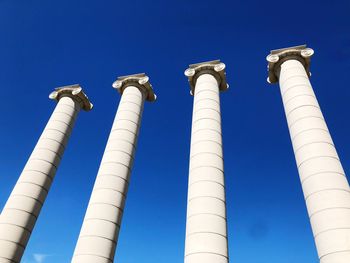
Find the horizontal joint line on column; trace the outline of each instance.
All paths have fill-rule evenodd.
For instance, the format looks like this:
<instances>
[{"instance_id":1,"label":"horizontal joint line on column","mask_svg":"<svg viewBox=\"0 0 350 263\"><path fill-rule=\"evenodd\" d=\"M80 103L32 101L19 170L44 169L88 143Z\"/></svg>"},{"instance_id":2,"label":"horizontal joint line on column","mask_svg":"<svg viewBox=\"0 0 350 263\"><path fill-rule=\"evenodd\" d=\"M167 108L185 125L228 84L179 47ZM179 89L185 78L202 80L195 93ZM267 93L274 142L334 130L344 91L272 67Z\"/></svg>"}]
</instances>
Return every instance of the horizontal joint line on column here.
<instances>
[{"instance_id":1,"label":"horizontal joint line on column","mask_svg":"<svg viewBox=\"0 0 350 263\"><path fill-rule=\"evenodd\" d=\"M315 194L326 191L343 191L349 193L350 193L350 190L349 189L335 188L326 188L328 189L324 189L316 191L312 193L305 197L305 201L309 199L308 198Z\"/></svg>"},{"instance_id":2,"label":"horizontal joint line on column","mask_svg":"<svg viewBox=\"0 0 350 263\"><path fill-rule=\"evenodd\" d=\"M20 247L24 249L22 250L25 250L25 246L24 246L21 244L17 242L6 239L0 239L0 241L3 241L15 244Z\"/></svg>"},{"instance_id":3,"label":"horizontal joint line on column","mask_svg":"<svg viewBox=\"0 0 350 263\"><path fill-rule=\"evenodd\" d=\"M115 225L119 228L120 228L120 225L116 222L106 219L98 218L87 218L83 220L85 221L96 220L105 221L111 223Z\"/></svg>"},{"instance_id":4,"label":"horizontal joint line on column","mask_svg":"<svg viewBox=\"0 0 350 263\"><path fill-rule=\"evenodd\" d=\"M51 149L44 147L35 147L34 151L35 150L46 150L54 153L60 157L61 160L62 156L63 155L60 155L58 151L55 151ZM63 144L58 142L58 141L48 138L40 138L40 140L43 139L47 139L55 141L59 143L63 148L64 151L64 146ZM40 142L39 140L39 142L38 145Z\"/></svg>"},{"instance_id":5,"label":"horizontal joint line on column","mask_svg":"<svg viewBox=\"0 0 350 263\"><path fill-rule=\"evenodd\" d=\"M105 150L104 155L105 153L114 152L119 152L123 153L127 155L132 159L134 159L133 155L125 151L121 150Z\"/></svg>"},{"instance_id":6,"label":"horizontal joint line on column","mask_svg":"<svg viewBox=\"0 0 350 263\"><path fill-rule=\"evenodd\" d=\"M101 163L100 167L101 166L105 164L116 164L121 165L125 167L130 171L131 171L130 167L128 165L118 162L109 161L105 162L101 162Z\"/></svg>"},{"instance_id":7,"label":"horizontal joint line on column","mask_svg":"<svg viewBox=\"0 0 350 263\"><path fill-rule=\"evenodd\" d=\"M204 110L208 110L213 111L219 114L219 116L221 116L221 112L215 109L211 108L201 108L193 112L193 115L197 114L199 112Z\"/></svg>"},{"instance_id":8,"label":"horizontal joint line on column","mask_svg":"<svg viewBox=\"0 0 350 263\"><path fill-rule=\"evenodd\" d=\"M137 135L135 132L128 129L122 128L114 128L116 129L112 129L111 132L122 130L120 131L127 131L135 135L136 137Z\"/></svg>"},{"instance_id":9,"label":"horizontal joint line on column","mask_svg":"<svg viewBox=\"0 0 350 263\"><path fill-rule=\"evenodd\" d=\"M290 129L298 122L302 120L311 118L322 119L320 120L325 121L323 117L315 116L305 116L307 117L302 117L296 120L292 123L289 125L289 129Z\"/></svg>"},{"instance_id":10,"label":"horizontal joint line on column","mask_svg":"<svg viewBox=\"0 0 350 263\"><path fill-rule=\"evenodd\" d=\"M111 259L100 255L88 253L82 253L78 254L74 254L73 257L74 259L74 257L83 256L93 256L102 258L106 259L111 263L113 262Z\"/></svg>"},{"instance_id":11,"label":"horizontal joint line on column","mask_svg":"<svg viewBox=\"0 0 350 263\"><path fill-rule=\"evenodd\" d=\"M323 257L330 256L328 255L339 253L350 252L350 250L343 250L339 251L335 251L330 253L328 253L320 257L320 261Z\"/></svg>"},{"instance_id":12,"label":"horizontal joint line on column","mask_svg":"<svg viewBox=\"0 0 350 263\"><path fill-rule=\"evenodd\" d=\"M72 113L74 114L69 114L65 112L61 111L54 111L54 114L62 114L66 115L74 120L76 120L76 116L73 116L76 114Z\"/></svg>"},{"instance_id":13,"label":"horizontal joint line on column","mask_svg":"<svg viewBox=\"0 0 350 263\"><path fill-rule=\"evenodd\" d=\"M42 206L43 206L43 202L38 199L34 197L22 194L11 194L12 197L16 197L17 196L21 197L25 197L36 201L37 202Z\"/></svg>"},{"instance_id":14,"label":"horizontal joint line on column","mask_svg":"<svg viewBox=\"0 0 350 263\"><path fill-rule=\"evenodd\" d=\"M336 230L350 230L350 227L343 227L345 228L338 227L340 228L333 228L325 230L320 232L315 235L314 236L315 240L319 235Z\"/></svg>"},{"instance_id":15,"label":"horizontal joint line on column","mask_svg":"<svg viewBox=\"0 0 350 263\"><path fill-rule=\"evenodd\" d=\"M199 143L208 142L214 143L220 146L221 147L222 147L222 143L218 142L214 140L211 140L205 139L203 140L199 140L193 143L191 143L191 147Z\"/></svg>"},{"instance_id":16,"label":"horizontal joint line on column","mask_svg":"<svg viewBox=\"0 0 350 263\"><path fill-rule=\"evenodd\" d=\"M228 237L224 235L216 232L206 231L200 231L198 232L193 232L186 234L186 237L193 235L200 234L212 234L220 236L225 238L226 240L227 238Z\"/></svg>"},{"instance_id":17,"label":"horizontal joint line on column","mask_svg":"<svg viewBox=\"0 0 350 263\"><path fill-rule=\"evenodd\" d=\"M143 97L138 95L134 93L124 93L123 96L127 98L127 97L132 96L139 98L141 101L143 98Z\"/></svg>"},{"instance_id":18,"label":"horizontal joint line on column","mask_svg":"<svg viewBox=\"0 0 350 263\"><path fill-rule=\"evenodd\" d=\"M120 193L125 199L126 197L125 193L122 192L118 190L111 188L101 187L103 188L98 187L100 188L94 188L93 191L108 190L109 190Z\"/></svg>"},{"instance_id":19,"label":"horizontal joint line on column","mask_svg":"<svg viewBox=\"0 0 350 263\"><path fill-rule=\"evenodd\" d=\"M65 132L63 132L60 130L53 128L45 128L44 132L47 131L55 131L60 133L64 135L64 137L68 138L67 139L68 141L69 137Z\"/></svg>"},{"instance_id":20,"label":"horizontal joint line on column","mask_svg":"<svg viewBox=\"0 0 350 263\"><path fill-rule=\"evenodd\" d=\"M47 177L51 179L51 183L53 181L53 177L52 177L49 175L41 171L32 169L26 170L28 169L24 169L22 173L29 172L37 172L47 176Z\"/></svg>"},{"instance_id":21,"label":"horizontal joint line on column","mask_svg":"<svg viewBox=\"0 0 350 263\"><path fill-rule=\"evenodd\" d=\"M332 156L315 156L310 158L309 158L303 161L298 165L298 169L304 164L309 161L320 158L329 158L334 159L340 162L339 158Z\"/></svg>"},{"instance_id":22,"label":"horizontal joint line on column","mask_svg":"<svg viewBox=\"0 0 350 263\"><path fill-rule=\"evenodd\" d=\"M286 82L292 79L300 77L306 79L308 82L309 80L307 76L303 74L296 74L294 75L289 77L283 80L284 81L280 83L280 86L284 86Z\"/></svg>"},{"instance_id":23,"label":"horizontal joint line on column","mask_svg":"<svg viewBox=\"0 0 350 263\"><path fill-rule=\"evenodd\" d=\"M214 155L218 157L223 160L223 156L220 155L213 152L200 152L195 154L190 156L190 160L193 158L203 154L207 154Z\"/></svg>"},{"instance_id":24,"label":"horizontal joint line on column","mask_svg":"<svg viewBox=\"0 0 350 263\"><path fill-rule=\"evenodd\" d=\"M29 161L41 161L51 164L54 168L55 166L56 171L57 170L57 166L53 163L47 160L39 158L37 158L33 157L35 158L30 158Z\"/></svg>"},{"instance_id":25,"label":"horizontal joint line on column","mask_svg":"<svg viewBox=\"0 0 350 263\"><path fill-rule=\"evenodd\" d=\"M111 142L116 141L120 141L125 142L131 145L132 145L133 149L136 150L136 145L133 143L127 140L118 138L114 138L112 139L108 139L108 141L107 145L108 147L108 143Z\"/></svg>"},{"instance_id":26,"label":"horizontal joint line on column","mask_svg":"<svg viewBox=\"0 0 350 263\"><path fill-rule=\"evenodd\" d=\"M95 235L81 235L79 238L79 239L84 238L99 238L104 239L110 241L115 244L118 243L114 240L106 237Z\"/></svg>"},{"instance_id":27,"label":"horizontal joint line on column","mask_svg":"<svg viewBox=\"0 0 350 263\"><path fill-rule=\"evenodd\" d=\"M76 108L76 107L69 104L66 104L62 102L58 105L62 106L63 105L71 108L75 110L75 111L80 110Z\"/></svg>"},{"instance_id":28,"label":"horizontal joint line on column","mask_svg":"<svg viewBox=\"0 0 350 263\"><path fill-rule=\"evenodd\" d=\"M295 96L291 98L290 98L286 101L284 103L285 106L293 100L299 97L311 97L315 99L316 101L317 99L314 95L306 94L300 94Z\"/></svg>"},{"instance_id":29,"label":"horizontal joint line on column","mask_svg":"<svg viewBox=\"0 0 350 263\"><path fill-rule=\"evenodd\" d=\"M62 107L60 106L65 106L70 108L73 109L74 113L73 111L73 115L77 115L75 114L81 109L78 109L70 105L66 104L61 104L58 106ZM52 112L55 113L55 112L56 111Z\"/></svg>"},{"instance_id":30,"label":"horizontal joint line on column","mask_svg":"<svg viewBox=\"0 0 350 263\"><path fill-rule=\"evenodd\" d=\"M286 117L288 118L292 112L293 112L298 109L305 107L313 107L319 109L321 111L319 106L318 105L310 104L305 104L301 105L293 109L287 113L286 111Z\"/></svg>"},{"instance_id":31,"label":"horizontal joint line on column","mask_svg":"<svg viewBox=\"0 0 350 263\"><path fill-rule=\"evenodd\" d=\"M205 100L209 100L215 102L220 108L220 102L214 99L210 98L204 98L196 99L195 97L194 104L194 105L201 101Z\"/></svg>"},{"instance_id":32,"label":"horizontal joint line on column","mask_svg":"<svg viewBox=\"0 0 350 263\"><path fill-rule=\"evenodd\" d=\"M1 256L0 259L5 259L11 262L15 263L19 263L21 262L15 261L13 260L3 256Z\"/></svg>"},{"instance_id":33,"label":"horizontal joint line on column","mask_svg":"<svg viewBox=\"0 0 350 263\"><path fill-rule=\"evenodd\" d=\"M217 184L221 186L225 189L225 185L219 182L211 180L198 180L194 182L190 184L189 183L189 187L190 187L195 184L203 182L208 182Z\"/></svg>"},{"instance_id":34,"label":"horizontal joint line on column","mask_svg":"<svg viewBox=\"0 0 350 263\"><path fill-rule=\"evenodd\" d=\"M329 134L329 131L327 129L317 128L309 128L311 129L307 129L302 131L298 133L293 137L291 138L292 142L294 141L296 137L305 132L307 132L313 130L318 130L326 132Z\"/></svg>"},{"instance_id":35,"label":"horizontal joint line on column","mask_svg":"<svg viewBox=\"0 0 350 263\"><path fill-rule=\"evenodd\" d=\"M143 98L143 90L140 90L138 87L134 86L137 90L138 91L134 92L133 91L132 89L128 89L124 94L123 92L123 95L130 94L137 95L137 96L141 95L140 98Z\"/></svg>"},{"instance_id":36,"label":"horizontal joint line on column","mask_svg":"<svg viewBox=\"0 0 350 263\"><path fill-rule=\"evenodd\" d=\"M193 132L192 130L192 136L198 132L201 131L213 131L219 134L221 135L219 136L222 136L221 131L219 131L215 129L205 128L200 128L202 129L198 129Z\"/></svg>"},{"instance_id":37,"label":"horizontal joint line on column","mask_svg":"<svg viewBox=\"0 0 350 263\"><path fill-rule=\"evenodd\" d=\"M143 97L138 95L134 93L129 93L127 94L123 94L122 99L124 98L129 99L129 98L133 100L138 100L142 102L143 101ZM137 99L135 99L131 98L133 97Z\"/></svg>"},{"instance_id":38,"label":"horizontal joint line on column","mask_svg":"<svg viewBox=\"0 0 350 263\"><path fill-rule=\"evenodd\" d=\"M117 138L112 138L111 134L108 139L108 141L120 141L127 142L127 143L132 145L135 149L136 147L136 136L130 141L122 138L116 137Z\"/></svg>"},{"instance_id":39,"label":"horizontal joint line on column","mask_svg":"<svg viewBox=\"0 0 350 263\"><path fill-rule=\"evenodd\" d=\"M119 106L124 104L128 104L129 103L137 105L139 107L140 107L141 110L142 106L140 103L137 103L132 101L124 100L120 102Z\"/></svg>"},{"instance_id":40,"label":"horizontal joint line on column","mask_svg":"<svg viewBox=\"0 0 350 263\"><path fill-rule=\"evenodd\" d=\"M308 84L303 83L299 83L299 84L292 85L285 90L284 91L282 94L282 97L284 97L286 93L294 88L299 87L311 88L310 87Z\"/></svg>"},{"instance_id":41,"label":"horizontal joint line on column","mask_svg":"<svg viewBox=\"0 0 350 263\"><path fill-rule=\"evenodd\" d=\"M325 171L321 172L318 172L310 175L305 178L301 181L302 186L304 182L310 178L311 178L320 174L328 174L326 173L334 174L338 174L340 176L346 177L344 173L340 173L335 171Z\"/></svg>"},{"instance_id":42,"label":"horizontal joint line on column","mask_svg":"<svg viewBox=\"0 0 350 263\"><path fill-rule=\"evenodd\" d=\"M218 96L216 100L216 98L212 96L208 96L207 94L199 94L201 95L196 95L193 102L193 107L192 114L194 110L199 109L204 107L209 108L220 109L220 101ZM215 102L216 105L212 105L208 104L208 101L212 101ZM196 104L202 101L206 101L201 105L198 105Z\"/></svg>"},{"instance_id":43,"label":"horizontal joint line on column","mask_svg":"<svg viewBox=\"0 0 350 263\"><path fill-rule=\"evenodd\" d=\"M290 98L286 101L284 101L284 105L286 105L291 101L299 97L311 97L315 99L316 100L318 99L315 97L316 96L308 93L301 93L303 94L299 94L294 96Z\"/></svg>"},{"instance_id":44,"label":"horizontal joint line on column","mask_svg":"<svg viewBox=\"0 0 350 263\"><path fill-rule=\"evenodd\" d=\"M120 106L117 112L117 114L123 112L127 112L132 113L138 116L138 118L141 118L141 115L138 113L130 110L122 109L121 110Z\"/></svg>"},{"instance_id":45,"label":"horizontal joint line on column","mask_svg":"<svg viewBox=\"0 0 350 263\"><path fill-rule=\"evenodd\" d=\"M98 177L110 176L119 178L123 180L128 184L129 184L129 181L126 179L118 175L112 174L98 174Z\"/></svg>"},{"instance_id":46,"label":"horizontal joint line on column","mask_svg":"<svg viewBox=\"0 0 350 263\"><path fill-rule=\"evenodd\" d=\"M195 89L195 93L194 94L195 96L203 92L211 92L217 95L219 95L219 88L218 91L213 90L209 89L206 89L200 90L196 92L196 90L197 90L199 89Z\"/></svg>"},{"instance_id":47,"label":"horizontal joint line on column","mask_svg":"<svg viewBox=\"0 0 350 263\"><path fill-rule=\"evenodd\" d=\"M212 196L196 196L191 198L190 199L189 197L188 202L190 202L196 199L205 198L209 198L218 200L224 203L225 205L226 203L226 201L218 197Z\"/></svg>"},{"instance_id":48,"label":"horizontal joint line on column","mask_svg":"<svg viewBox=\"0 0 350 263\"><path fill-rule=\"evenodd\" d=\"M23 229L30 234L31 234L32 231L27 228L20 225L6 222L0 222L0 225L9 225L18 227Z\"/></svg>"},{"instance_id":49,"label":"horizontal joint line on column","mask_svg":"<svg viewBox=\"0 0 350 263\"><path fill-rule=\"evenodd\" d=\"M50 123L55 122L63 123L65 125L69 128L70 132L73 130L73 127L69 124L63 121L55 119L51 119L50 122Z\"/></svg>"},{"instance_id":50,"label":"horizontal joint line on column","mask_svg":"<svg viewBox=\"0 0 350 263\"><path fill-rule=\"evenodd\" d=\"M194 252L192 253L186 254L185 257L198 254L211 254L223 257L228 259L228 257L224 255L218 253L212 252Z\"/></svg>"},{"instance_id":51,"label":"horizontal joint line on column","mask_svg":"<svg viewBox=\"0 0 350 263\"><path fill-rule=\"evenodd\" d=\"M339 209L350 209L350 207L328 207L330 208L325 208L315 212L309 216L310 219L315 215L319 213L321 213L328 210Z\"/></svg>"},{"instance_id":52,"label":"horizontal joint line on column","mask_svg":"<svg viewBox=\"0 0 350 263\"><path fill-rule=\"evenodd\" d=\"M323 141L317 141L313 142L307 143L301 146L294 151L295 154L301 149L304 147L314 144L327 144L333 146L335 148L334 144L329 142Z\"/></svg>"},{"instance_id":53,"label":"horizontal joint line on column","mask_svg":"<svg viewBox=\"0 0 350 263\"><path fill-rule=\"evenodd\" d=\"M24 181L20 180L19 182L18 180L18 185L21 184L31 184L37 186L41 188L42 188L47 194L49 190L42 185L35 183L34 183L30 181Z\"/></svg>"},{"instance_id":54,"label":"horizontal joint line on column","mask_svg":"<svg viewBox=\"0 0 350 263\"><path fill-rule=\"evenodd\" d=\"M8 208L5 206L4 210L17 210L23 212L24 212L31 215L31 216L35 218L35 221L38 217L38 216L32 213L22 209L14 208L10 208L12 207ZM4 213L3 211L2 214Z\"/></svg>"},{"instance_id":55,"label":"horizontal joint line on column","mask_svg":"<svg viewBox=\"0 0 350 263\"><path fill-rule=\"evenodd\" d=\"M41 142L41 140L47 140L51 141L56 142L63 148L63 152L66 148L66 146L61 142L51 138L47 137L40 137L38 143L36 144L40 144Z\"/></svg>"},{"instance_id":56,"label":"horizontal joint line on column","mask_svg":"<svg viewBox=\"0 0 350 263\"><path fill-rule=\"evenodd\" d=\"M39 147L37 149L37 147L33 150L46 150L51 152L58 156L61 161L62 157L58 152L57 152L47 148Z\"/></svg>"},{"instance_id":57,"label":"horizontal joint line on column","mask_svg":"<svg viewBox=\"0 0 350 263\"><path fill-rule=\"evenodd\" d=\"M91 205L106 205L111 206L116 208L122 212L123 212L123 208L117 206L113 204L102 202L92 202L88 204Z\"/></svg>"},{"instance_id":58,"label":"horizontal joint line on column","mask_svg":"<svg viewBox=\"0 0 350 263\"><path fill-rule=\"evenodd\" d=\"M132 123L136 125L137 126L139 126L139 123L137 123L129 119L126 119L118 118L117 117L116 122L121 121L127 121Z\"/></svg>"},{"instance_id":59,"label":"horizontal joint line on column","mask_svg":"<svg viewBox=\"0 0 350 263\"><path fill-rule=\"evenodd\" d=\"M200 119L193 120L192 124L194 124L198 122L199 121L205 120L209 120L214 121L220 124L221 126L221 119L220 121L212 118L198 118Z\"/></svg>"},{"instance_id":60,"label":"horizontal joint line on column","mask_svg":"<svg viewBox=\"0 0 350 263\"><path fill-rule=\"evenodd\" d=\"M190 174L193 170L200 168L214 168L222 172L223 173L225 172L221 169L217 167L213 166L208 166L204 165L202 166L198 166L193 168L189 170Z\"/></svg>"},{"instance_id":61,"label":"horizontal joint line on column","mask_svg":"<svg viewBox=\"0 0 350 263\"><path fill-rule=\"evenodd\" d=\"M197 213L189 216L187 216L187 220L188 219L195 216L204 215L209 215L219 217L225 220L225 221L227 220L226 217L216 214L212 213Z\"/></svg>"}]
</instances>

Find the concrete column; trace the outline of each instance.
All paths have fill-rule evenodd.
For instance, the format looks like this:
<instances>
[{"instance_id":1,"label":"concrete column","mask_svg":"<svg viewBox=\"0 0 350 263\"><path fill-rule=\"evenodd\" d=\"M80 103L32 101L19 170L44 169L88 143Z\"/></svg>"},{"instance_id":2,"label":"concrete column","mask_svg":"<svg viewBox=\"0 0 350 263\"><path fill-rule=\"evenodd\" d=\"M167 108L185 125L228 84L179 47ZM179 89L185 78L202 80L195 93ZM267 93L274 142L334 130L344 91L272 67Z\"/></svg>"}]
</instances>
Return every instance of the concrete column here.
<instances>
[{"instance_id":1,"label":"concrete column","mask_svg":"<svg viewBox=\"0 0 350 263\"><path fill-rule=\"evenodd\" d=\"M228 263L228 247L226 213L223 157L222 144L220 103L219 92L228 89L225 76L225 65L218 60L191 65L184 73L189 79L192 93L194 96L191 143L188 192L187 216L186 229L185 252L184 263Z\"/></svg>"},{"instance_id":2,"label":"concrete column","mask_svg":"<svg viewBox=\"0 0 350 263\"><path fill-rule=\"evenodd\" d=\"M269 65L269 75L268 82L273 83L279 81L285 111L297 165L317 250L321 263L350 263L350 192L349 185L321 110L309 80L310 74L309 70L310 58L314 51L305 45L272 51L267 58Z\"/></svg>"},{"instance_id":3,"label":"concrete column","mask_svg":"<svg viewBox=\"0 0 350 263\"><path fill-rule=\"evenodd\" d=\"M57 105L22 172L1 214L0 221L0 263L20 262L22 256L51 185L63 154L76 119L77 115L81 108L88 111L93 107L79 85L73 85L60 88L50 94L50 98L58 101Z\"/></svg>"},{"instance_id":4,"label":"concrete column","mask_svg":"<svg viewBox=\"0 0 350 263\"><path fill-rule=\"evenodd\" d=\"M120 77L113 85L122 95L117 112L106 147L100 166L90 199L71 263L106 263L113 262L127 193L132 165L134 158L141 117L145 100L154 101L156 97L148 80L148 77L144 74L138 74L129 76Z\"/></svg>"}]
</instances>

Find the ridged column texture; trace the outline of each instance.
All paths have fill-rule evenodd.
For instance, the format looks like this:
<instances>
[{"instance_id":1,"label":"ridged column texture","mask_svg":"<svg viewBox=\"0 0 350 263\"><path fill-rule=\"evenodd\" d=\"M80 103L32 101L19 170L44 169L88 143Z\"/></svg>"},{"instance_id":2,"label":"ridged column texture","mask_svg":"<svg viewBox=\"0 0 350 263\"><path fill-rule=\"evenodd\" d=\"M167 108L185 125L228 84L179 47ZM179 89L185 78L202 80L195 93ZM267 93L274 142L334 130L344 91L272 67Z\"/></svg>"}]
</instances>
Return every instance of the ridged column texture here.
<instances>
[{"instance_id":1,"label":"ridged column texture","mask_svg":"<svg viewBox=\"0 0 350 263\"><path fill-rule=\"evenodd\" d=\"M106 263L113 262L123 213L124 206L128 188L130 173L133 161L140 124L145 98L145 96L138 87L130 86L124 90L106 147L91 196L74 254L71 262L78 263Z\"/></svg>"},{"instance_id":2,"label":"ridged column texture","mask_svg":"<svg viewBox=\"0 0 350 263\"><path fill-rule=\"evenodd\" d=\"M349 185L325 121L303 65L298 60L288 60L281 65L280 77L279 82L291 138L304 195L310 220L318 253L321 263L350 263L350 192Z\"/></svg>"},{"instance_id":3,"label":"ridged column texture","mask_svg":"<svg viewBox=\"0 0 350 263\"><path fill-rule=\"evenodd\" d=\"M189 177L187 215L185 250L185 263L228 263L228 254L226 214L223 157L222 147L221 124L220 103L218 82L211 74L204 74L198 77L195 87L193 113L191 143Z\"/></svg>"},{"instance_id":4,"label":"ridged column texture","mask_svg":"<svg viewBox=\"0 0 350 263\"><path fill-rule=\"evenodd\" d=\"M20 262L22 256L47 195L53 180L66 146L81 105L69 97L62 97L59 101L53 113L46 126L22 172L0 216L0 263Z\"/></svg>"}]
</instances>

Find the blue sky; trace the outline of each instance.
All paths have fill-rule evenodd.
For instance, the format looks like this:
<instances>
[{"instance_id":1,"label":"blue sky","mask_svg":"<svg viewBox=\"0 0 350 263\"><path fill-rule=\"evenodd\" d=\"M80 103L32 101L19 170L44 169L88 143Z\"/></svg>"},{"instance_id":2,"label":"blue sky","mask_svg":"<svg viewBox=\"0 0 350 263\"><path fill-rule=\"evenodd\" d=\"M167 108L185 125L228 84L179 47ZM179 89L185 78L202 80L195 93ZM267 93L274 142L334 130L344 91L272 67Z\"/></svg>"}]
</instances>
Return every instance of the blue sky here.
<instances>
[{"instance_id":1,"label":"blue sky","mask_svg":"<svg viewBox=\"0 0 350 263\"><path fill-rule=\"evenodd\" d=\"M192 99L187 80L183 73L188 64L220 58L227 66L227 80L231 88L221 96L222 109L230 256L233 263L314 263L318 261L300 185L278 87L267 84L266 55L273 49L306 43L316 51L311 64L312 83L346 172L350 169L350 134L349 111L350 90L347 83L350 67L350 1L298 1L294 2L245 0L237 1L222 0L166 1L157 0L91 1L0 0L0 88L1 92L0 165L0 209L2 208L55 105L47 96L56 87L80 82L95 106L94 111L80 113L70 141L50 192L35 228L23 259L23 263L46 262L55 263L70 262L90 194L120 97L111 85L117 76L142 72L148 74L158 97L156 103L146 103L135 162L115 262L132 263L183 263Z\"/></svg>"}]
</instances>

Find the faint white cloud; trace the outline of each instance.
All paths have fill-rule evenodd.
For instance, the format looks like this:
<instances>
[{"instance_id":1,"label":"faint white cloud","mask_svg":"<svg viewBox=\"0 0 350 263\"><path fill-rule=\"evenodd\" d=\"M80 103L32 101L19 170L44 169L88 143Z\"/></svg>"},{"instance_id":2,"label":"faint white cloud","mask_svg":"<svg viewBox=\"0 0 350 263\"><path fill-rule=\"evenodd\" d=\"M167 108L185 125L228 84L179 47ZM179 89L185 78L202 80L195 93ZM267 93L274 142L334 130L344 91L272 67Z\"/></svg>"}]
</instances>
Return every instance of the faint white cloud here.
<instances>
[{"instance_id":1,"label":"faint white cloud","mask_svg":"<svg viewBox=\"0 0 350 263\"><path fill-rule=\"evenodd\" d=\"M35 253L34 252L33 257L36 263L43 263L48 256L47 254Z\"/></svg>"}]
</instances>

